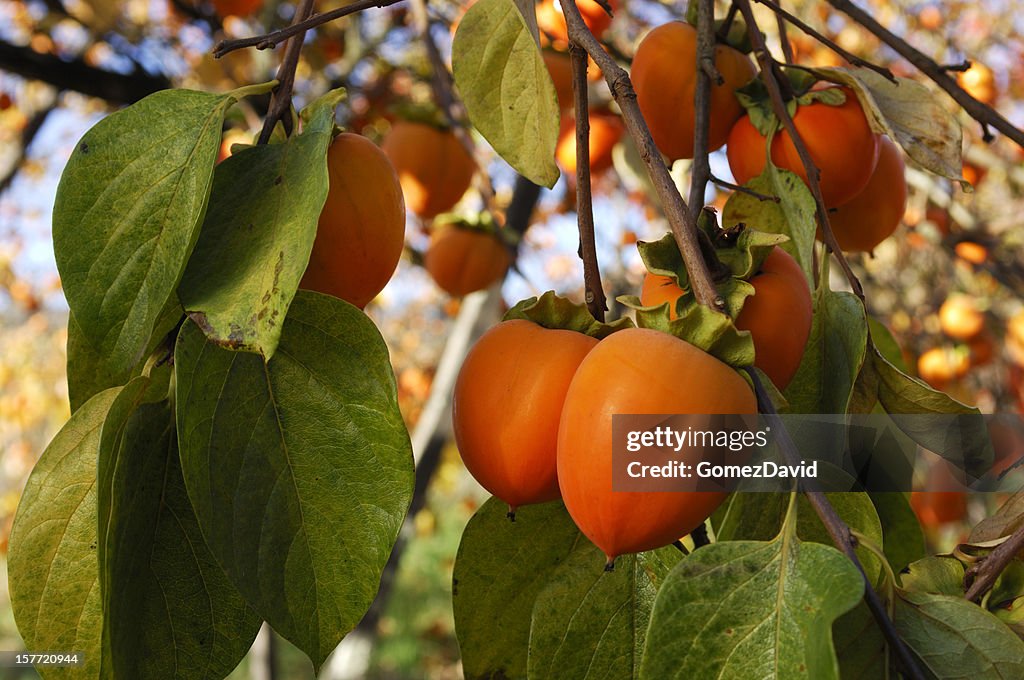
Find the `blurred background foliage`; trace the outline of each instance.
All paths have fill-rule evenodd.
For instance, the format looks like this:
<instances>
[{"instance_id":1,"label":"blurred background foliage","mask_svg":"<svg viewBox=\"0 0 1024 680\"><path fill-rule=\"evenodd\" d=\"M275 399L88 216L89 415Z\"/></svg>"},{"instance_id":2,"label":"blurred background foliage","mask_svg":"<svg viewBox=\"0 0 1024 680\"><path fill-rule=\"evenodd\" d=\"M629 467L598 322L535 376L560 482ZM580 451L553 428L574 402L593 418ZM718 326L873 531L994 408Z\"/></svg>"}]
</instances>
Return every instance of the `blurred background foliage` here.
<instances>
[{"instance_id":1,"label":"blurred background foliage","mask_svg":"<svg viewBox=\"0 0 1024 680\"><path fill-rule=\"evenodd\" d=\"M35 460L69 414L64 372L67 310L51 252L50 213L59 176L76 139L100 117L155 90L171 86L219 91L272 78L281 50L241 50L216 61L210 53L218 39L254 35L288 24L294 7L287 2L255 1L250 16L221 15L203 0L0 0L0 576L0 649L21 649L8 604L2 558L20 491ZM986 412L1021 412L1024 398L1024 151L1002 138L985 144L979 126L965 117L965 175L975 186L975 193L908 167L910 194L903 226L871 255L850 258L866 287L869 311L894 331L908 365L928 381ZM414 535L402 557L393 590L371 636L369 678L460 678L450 603L450 576L461 530L485 495L464 472L455 449L448 445L414 524ZM330 23L308 36L297 73L296 106L332 87L345 86L350 94L338 113L339 124L379 141L402 111L431 101L429 62L401 4ZM1024 18L1015 0L867 1L875 18L941 63L975 62L960 79L975 96L992 104L1019 127L1024 125ZM450 325L461 304L440 292L415 260L427 243L427 226L410 215L408 256L390 285L368 309L390 346L403 413L412 428L422 411ZM644 272L633 243L658 237L668 229L624 149L619 148L613 169L594 179L599 255L609 298L637 292ZM544 192L516 266L502 286L506 305L551 288L579 298L582 287L571 187L564 177L552 192ZM854 54L891 67L898 75L917 77L909 65L820 1L786 0L785 6ZM650 26L684 15L684 2L625 0L604 40L625 61ZM938 513L922 510L935 547L949 546L990 507L991 500L978 498ZM229 115L224 152L258 132L267 99L247 99ZM464 10L460 3L439 0L430 3L433 36L447 56L452 24ZM799 64L842 65L834 53L791 28L787 36ZM302 656L280 641L276 647L279 678L310 678L312 670ZM501 206L508 201L515 175L496 157L489 166ZM232 677L266 677L247 659ZM716 176L730 177L722 152L711 157ZM592 101L611 102L603 83L593 83ZM762 27L779 41L774 18L763 13ZM480 198L470 191L460 208L478 211ZM709 188L708 202L720 207L726 196ZM318 12L346 3L320 0ZM683 162L673 172L685 182L687 169Z\"/></svg>"}]
</instances>

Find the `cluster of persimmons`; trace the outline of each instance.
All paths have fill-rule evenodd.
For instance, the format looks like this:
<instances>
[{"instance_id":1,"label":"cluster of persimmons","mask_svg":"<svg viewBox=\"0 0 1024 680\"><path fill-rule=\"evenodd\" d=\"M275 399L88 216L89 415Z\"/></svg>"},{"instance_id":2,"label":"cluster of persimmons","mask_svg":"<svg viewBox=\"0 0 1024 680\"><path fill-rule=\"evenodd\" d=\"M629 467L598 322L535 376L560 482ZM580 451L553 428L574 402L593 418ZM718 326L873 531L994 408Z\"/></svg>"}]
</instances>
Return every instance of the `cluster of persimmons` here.
<instances>
[{"instance_id":1,"label":"cluster of persimmons","mask_svg":"<svg viewBox=\"0 0 1024 680\"><path fill-rule=\"evenodd\" d=\"M665 546L697 528L723 500L723 493L612 492L612 413L754 414L757 407L753 389L735 368L677 336L651 329L631 328L592 334L560 321L513 318L491 328L469 352L458 378L453 401L454 435L467 468L486 489L514 508L561 498L579 527L608 557ZM405 209L433 225L424 265L440 287L456 297L487 287L504 277L512 256L498 225L470 226L449 214L470 186L477 165L454 132L422 122L395 121L380 147L358 134L340 133L328 148L329 187L309 265L300 286L340 297L362 308L381 291L393 274L405 244ZM897 229L907 200L902 153L897 144L873 131L853 90L820 82L806 89L792 119L820 173L820 191L839 247L850 252L868 252ZM667 162L693 157L696 30L676 20L651 30L638 45L630 71L638 102L654 140ZM776 246L747 281L754 289L733 321L738 330L751 332L756 366L783 390L797 373L811 329L813 303L805 274L789 254ZM711 88L709 146L712 151L724 146L736 183L743 184L763 173L767 159L807 181L805 168L788 133L779 125L769 143L763 123L755 124L736 93L758 75L751 58L729 45L716 45L715 64L723 79ZM538 6L538 24L546 39L543 55L563 112L555 159L570 178L576 169L571 77L565 23L556 1L546 0ZM591 173L601 173L612 166L612 150L625 129L619 116L607 105L589 111ZM639 299L645 307L665 306L671 319L687 290L673 277L647 274ZM607 29L610 17L594 0L581 0L578 7L595 36Z\"/></svg>"}]
</instances>

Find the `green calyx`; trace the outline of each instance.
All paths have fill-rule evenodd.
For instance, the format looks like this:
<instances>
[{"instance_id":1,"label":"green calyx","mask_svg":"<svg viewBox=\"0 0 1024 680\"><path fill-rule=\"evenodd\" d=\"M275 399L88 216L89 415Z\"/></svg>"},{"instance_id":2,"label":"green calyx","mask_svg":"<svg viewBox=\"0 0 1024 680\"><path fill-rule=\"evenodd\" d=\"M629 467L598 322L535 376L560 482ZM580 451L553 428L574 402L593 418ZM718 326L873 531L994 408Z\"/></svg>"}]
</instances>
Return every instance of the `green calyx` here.
<instances>
[{"instance_id":1,"label":"green calyx","mask_svg":"<svg viewBox=\"0 0 1024 680\"><path fill-rule=\"evenodd\" d=\"M551 290L538 297L532 297L521 301L507 311L503 318L504 321L518 319L530 321L545 328L575 331L601 340L619 330L634 327L632 320L627 317L611 322L602 322L595 319L586 306L557 295Z\"/></svg>"}]
</instances>

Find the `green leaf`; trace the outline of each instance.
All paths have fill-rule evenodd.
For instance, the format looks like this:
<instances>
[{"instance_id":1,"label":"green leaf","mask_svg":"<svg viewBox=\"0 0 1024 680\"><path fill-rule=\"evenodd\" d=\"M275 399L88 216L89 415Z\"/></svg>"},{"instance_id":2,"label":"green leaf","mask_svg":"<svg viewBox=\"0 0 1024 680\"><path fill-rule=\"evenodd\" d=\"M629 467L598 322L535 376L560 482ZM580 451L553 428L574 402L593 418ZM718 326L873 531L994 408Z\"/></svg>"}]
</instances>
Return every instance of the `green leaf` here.
<instances>
[{"instance_id":1,"label":"green leaf","mask_svg":"<svg viewBox=\"0 0 1024 680\"><path fill-rule=\"evenodd\" d=\"M512 0L480 0L470 7L460 22L452 45L452 65L454 77L473 124L501 157L526 178L539 185L551 188L559 178L559 171L553 159L559 131L559 111L555 90L540 53L533 11L523 12Z\"/></svg>"},{"instance_id":2,"label":"green leaf","mask_svg":"<svg viewBox=\"0 0 1024 680\"><path fill-rule=\"evenodd\" d=\"M888 660L887 643L866 603L862 600L857 606L837 619L833 625L833 638L842 680L886 680L890 677L887 673Z\"/></svg>"},{"instance_id":3,"label":"green leaf","mask_svg":"<svg viewBox=\"0 0 1024 680\"><path fill-rule=\"evenodd\" d=\"M929 556L909 564L904 573L900 577L901 585L905 590L914 592L938 594L960 597L964 597L964 566L957 558L946 556Z\"/></svg>"},{"instance_id":4,"label":"green leaf","mask_svg":"<svg viewBox=\"0 0 1024 680\"><path fill-rule=\"evenodd\" d=\"M178 433L184 480L208 545L244 597L275 630L309 655L317 667L358 622L374 599L382 572L408 508L414 483L409 436L398 409L395 380L383 339L368 318L356 307L330 296L300 290L291 305L276 354L267 364L257 355L225 350L206 340L197 326L187 321L179 336L175 354Z\"/></svg>"},{"instance_id":5,"label":"green leaf","mask_svg":"<svg viewBox=\"0 0 1024 680\"><path fill-rule=\"evenodd\" d=\"M762 232L786 235L791 240L778 244L797 260L809 281L813 281L813 249L817 227L815 202L811 193L799 176L786 170L779 169L769 163L763 173L747 182L746 187L761 195L779 197L778 203L737 191L730 196L723 209L722 222L725 229L742 224Z\"/></svg>"},{"instance_id":6,"label":"green leaf","mask_svg":"<svg viewBox=\"0 0 1024 680\"><path fill-rule=\"evenodd\" d=\"M924 557L926 553L923 532L915 514L910 505L908 494L899 492L880 492L869 494L879 517L884 538L883 549L893 571L898 573L911 563Z\"/></svg>"},{"instance_id":7,"label":"green leaf","mask_svg":"<svg viewBox=\"0 0 1024 680\"><path fill-rule=\"evenodd\" d=\"M877 132L887 134L901 146L915 162L934 173L951 179L962 180L962 129L956 118L933 91L921 83L907 78L897 78L897 83L892 83L883 76L867 69L820 68L813 71L825 79L850 86L856 94L873 129Z\"/></svg>"},{"instance_id":8,"label":"green leaf","mask_svg":"<svg viewBox=\"0 0 1024 680\"><path fill-rule=\"evenodd\" d=\"M637 678L648 622L658 589L671 568L680 560L680 551L670 547L620 558L612 572L604 571L606 556L588 541L581 541L573 552L558 566L537 598L533 609L529 651L528 676L531 680L554 679Z\"/></svg>"},{"instance_id":9,"label":"green leaf","mask_svg":"<svg viewBox=\"0 0 1024 680\"><path fill-rule=\"evenodd\" d=\"M869 315L867 319L871 340L881 356L899 370L905 373L909 373L902 350L889 329L881 322Z\"/></svg>"},{"instance_id":10,"label":"green leaf","mask_svg":"<svg viewBox=\"0 0 1024 680\"><path fill-rule=\"evenodd\" d=\"M848 559L832 547L800 541L790 527L772 541L723 541L701 548L682 560L669 574L656 599L639 677L661 680L673 678L787 678L806 677L821 680L838 677L838 664L832 643L831 624L838 616L854 607L863 596L863 578Z\"/></svg>"},{"instance_id":11,"label":"green leaf","mask_svg":"<svg viewBox=\"0 0 1024 680\"><path fill-rule=\"evenodd\" d=\"M175 289L194 244L206 207L215 160L221 143L221 131L225 110L249 90L218 95L186 90L168 90L154 94L100 121L83 136L69 159L59 185L53 213L53 232L56 260L65 293L79 329L97 361L94 371L107 384L111 375L127 378L132 368L143 359L158 318Z\"/></svg>"},{"instance_id":12,"label":"green leaf","mask_svg":"<svg viewBox=\"0 0 1024 680\"><path fill-rule=\"evenodd\" d=\"M318 219L328 192L327 152L334 126L334 111L345 91L337 89L315 101L303 113L307 119L302 132L281 143L251 147L219 163L214 178L209 210L178 290L183 306L210 340L226 348L255 352L270 360L277 348L284 319L308 263L317 229Z\"/></svg>"},{"instance_id":13,"label":"green leaf","mask_svg":"<svg viewBox=\"0 0 1024 680\"><path fill-rule=\"evenodd\" d=\"M514 523L506 517L507 506L497 498L491 498L475 514L464 531L455 562L452 591L455 623L466 680L526 678L532 616L535 601L555 571L578 546L587 543L560 502L518 508Z\"/></svg>"},{"instance_id":14,"label":"green leaf","mask_svg":"<svg viewBox=\"0 0 1024 680\"><path fill-rule=\"evenodd\" d=\"M988 678L1009 680L1024 677L1024 642L995 616L961 597L923 593L899 591L896 599L894 622L900 635L934 677L939 679Z\"/></svg>"},{"instance_id":15,"label":"green leaf","mask_svg":"<svg viewBox=\"0 0 1024 680\"><path fill-rule=\"evenodd\" d=\"M28 649L78 651L84 655L84 665L76 668L39 667L43 678L95 679L99 674L101 655L102 606L98 577L97 547L96 462L102 426L110 407L122 389L117 387L99 393L75 412L43 453L27 481L11 531L8 564L11 605L21 635Z\"/></svg>"},{"instance_id":16,"label":"green leaf","mask_svg":"<svg viewBox=\"0 0 1024 680\"><path fill-rule=\"evenodd\" d=\"M985 543L1007 537L1024 526L1024 489L1015 493L992 515L984 519L972 529L967 542L971 544Z\"/></svg>"},{"instance_id":17,"label":"green leaf","mask_svg":"<svg viewBox=\"0 0 1024 680\"><path fill-rule=\"evenodd\" d=\"M113 677L162 679L167 677L219 680L231 672L247 652L262 622L228 579L205 544L182 480L172 408L167 401L142 405L128 418L115 450L102 452L114 458L100 463L110 469L109 487L100 487L101 502L111 508L102 550L105 613L104 642L111 664L105 669Z\"/></svg>"},{"instance_id":18,"label":"green leaf","mask_svg":"<svg viewBox=\"0 0 1024 680\"><path fill-rule=\"evenodd\" d=\"M576 303L566 298L559 296L553 291L547 291L538 298L532 297L521 301L507 311L502 320L522 319L533 322L546 328L572 330L598 339L602 339L619 330L632 327L634 322L626 316L613 322L599 322L591 314L585 305Z\"/></svg>"},{"instance_id":19,"label":"green leaf","mask_svg":"<svg viewBox=\"0 0 1024 680\"><path fill-rule=\"evenodd\" d=\"M789 499L789 493L732 493L724 504L726 509L719 514L719 524L715 527L718 541L753 540L767 540L778 534L783 526ZM881 523L869 497L864 493L840 492L825 494L828 500L845 523L878 545L883 545L883 533ZM805 496L801 495L797 498L797 536L804 541L832 545L832 538ZM856 552L870 581L875 584L881 574L881 562L871 551L862 546L857 546Z\"/></svg>"},{"instance_id":20,"label":"green leaf","mask_svg":"<svg viewBox=\"0 0 1024 680\"><path fill-rule=\"evenodd\" d=\"M141 372L143 365L139 363L133 367L115 369L85 335L78 324L72 311L68 319L67 368L69 395L71 409L73 413L94 395L107 388L123 385ZM146 349L147 355L152 353L182 319L183 311L175 295L171 295L156 321L152 335Z\"/></svg>"},{"instance_id":21,"label":"green leaf","mask_svg":"<svg viewBox=\"0 0 1024 680\"><path fill-rule=\"evenodd\" d=\"M817 413L844 414L848 412L855 383L864 362L868 331L863 306L854 294L843 292L833 292L823 285L815 293L812 327L802 363L789 386L784 392L793 413Z\"/></svg>"}]
</instances>

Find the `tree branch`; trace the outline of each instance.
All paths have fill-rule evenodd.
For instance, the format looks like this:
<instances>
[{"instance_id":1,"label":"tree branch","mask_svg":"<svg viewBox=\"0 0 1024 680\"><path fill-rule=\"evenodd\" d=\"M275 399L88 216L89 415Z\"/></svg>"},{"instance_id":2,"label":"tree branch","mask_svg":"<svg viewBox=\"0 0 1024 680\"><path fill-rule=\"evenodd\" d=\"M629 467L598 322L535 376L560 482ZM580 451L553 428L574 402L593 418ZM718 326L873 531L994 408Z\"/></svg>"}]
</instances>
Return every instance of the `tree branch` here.
<instances>
[{"instance_id":1,"label":"tree branch","mask_svg":"<svg viewBox=\"0 0 1024 680\"><path fill-rule=\"evenodd\" d=\"M803 139L797 130L792 117L788 112L777 77L778 64L767 49L764 36L756 22L750 0L736 0L745 20L754 51L760 66L761 77L769 93L775 114L789 135L805 169L810 190L815 200L817 217L825 243L835 255L854 293L863 301L865 296L860 282L852 270L834 236L820 187L820 171L814 163Z\"/></svg>"},{"instance_id":2,"label":"tree branch","mask_svg":"<svg viewBox=\"0 0 1024 680\"><path fill-rule=\"evenodd\" d=\"M890 647L894 651L904 673L913 680L924 680L924 675L898 633L884 605L872 585L855 551L856 541L849 526L842 520L823 492L819 490L813 480L805 479L800 482L801 488L838 549L846 555L861 574L865 588L864 600ZM771 426L788 464L799 465L800 458L796 448L755 370L749 367L744 369L751 379L757 399L759 411Z\"/></svg>"},{"instance_id":3,"label":"tree branch","mask_svg":"<svg viewBox=\"0 0 1024 680\"><path fill-rule=\"evenodd\" d=\"M69 90L101 99L114 104L131 104L155 92L171 87L170 81L164 76L151 75L140 72L125 75L90 66L81 59L65 60L53 55L39 53L26 46L22 47L0 41L0 70L29 79L45 82L61 90Z\"/></svg>"},{"instance_id":4,"label":"tree branch","mask_svg":"<svg viewBox=\"0 0 1024 680\"><path fill-rule=\"evenodd\" d=\"M1024 149L1024 131L1016 127L995 110L971 96L938 64L884 27L868 13L856 6L849 0L828 0L829 4L851 17L854 21L866 29L908 61L950 95L975 120L983 126L985 141L991 141L992 137L988 127L996 128Z\"/></svg>"},{"instance_id":5,"label":"tree branch","mask_svg":"<svg viewBox=\"0 0 1024 680\"><path fill-rule=\"evenodd\" d=\"M971 566L965 573L964 582L967 589L965 598L971 601L977 601L992 588L995 582L1009 564L1024 548L1024 527L1020 527L981 561Z\"/></svg>"},{"instance_id":6,"label":"tree branch","mask_svg":"<svg viewBox=\"0 0 1024 680\"><path fill-rule=\"evenodd\" d=\"M783 8L777 3L772 0L754 0L771 9L778 17L795 26L805 33L811 36L837 54L852 65L870 69L894 83L898 82L892 72L888 69L863 59L849 52ZM786 62L793 63L793 58L791 52L788 48L788 43L783 42Z\"/></svg>"},{"instance_id":7,"label":"tree branch","mask_svg":"<svg viewBox=\"0 0 1024 680\"><path fill-rule=\"evenodd\" d=\"M576 207L579 236L579 254L583 263L586 304L592 316L599 321L604 321L607 307L597 256L595 229L592 203L589 140L590 133L587 73L588 58L584 49L574 42L570 42L569 51L571 66L574 107L576 149L575 167L576 181ZM576 0L562 0L563 5Z\"/></svg>"},{"instance_id":8,"label":"tree branch","mask_svg":"<svg viewBox=\"0 0 1024 680\"><path fill-rule=\"evenodd\" d=\"M257 144L267 144L277 123L282 121L286 133L291 135L293 124L291 115L292 103L291 98L295 77L305 33L300 32L286 44L285 53L276 75L279 84L274 88L269 108ZM293 25L301 25L312 11L314 0L302 0L297 7Z\"/></svg>"},{"instance_id":9,"label":"tree branch","mask_svg":"<svg viewBox=\"0 0 1024 680\"><path fill-rule=\"evenodd\" d=\"M283 29L259 36L223 41L219 42L214 48L213 55L218 58L238 49L254 47L260 50L272 48L293 36L304 33L309 30L342 17L375 7L387 7L403 0L359 0L348 5L322 14L316 14Z\"/></svg>"},{"instance_id":10,"label":"tree branch","mask_svg":"<svg viewBox=\"0 0 1024 680\"><path fill-rule=\"evenodd\" d=\"M715 67L714 0L691 0L697 4L696 85L694 95L694 152L689 199L690 216L696 223L704 204L706 187L711 175L709 157L710 100L712 80L716 75L720 82L721 76Z\"/></svg>"},{"instance_id":11,"label":"tree branch","mask_svg":"<svg viewBox=\"0 0 1024 680\"><path fill-rule=\"evenodd\" d=\"M586 50L600 68L615 100L619 106L627 129L636 145L657 193L689 275L696 299L699 303L720 311L724 310L725 304L716 289L701 251L696 223L672 179L639 108L630 77L604 49L587 27L575 3L563 3L563 12L567 25L570 40Z\"/></svg>"}]
</instances>

